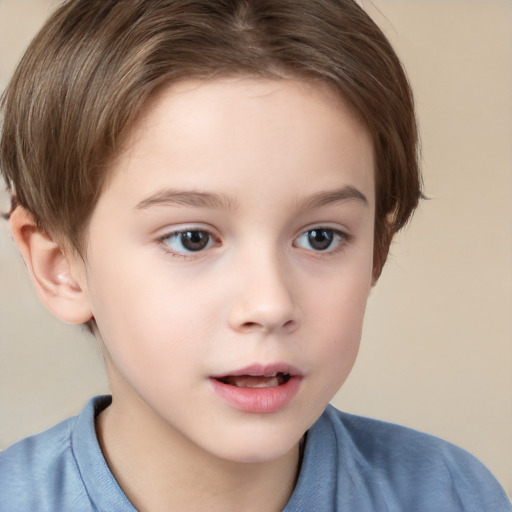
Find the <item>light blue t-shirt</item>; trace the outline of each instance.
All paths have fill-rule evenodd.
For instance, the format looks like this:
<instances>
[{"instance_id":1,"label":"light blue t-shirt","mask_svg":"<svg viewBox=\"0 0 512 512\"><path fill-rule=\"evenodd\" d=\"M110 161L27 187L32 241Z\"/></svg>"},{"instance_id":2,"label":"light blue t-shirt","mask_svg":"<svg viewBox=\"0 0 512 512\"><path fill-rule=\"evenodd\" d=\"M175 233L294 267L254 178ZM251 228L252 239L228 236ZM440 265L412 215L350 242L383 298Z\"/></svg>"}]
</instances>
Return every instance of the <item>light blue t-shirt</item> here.
<instances>
[{"instance_id":1,"label":"light blue t-shirt","mask_svg":"<svg viewBox=\"0 0 512 512\"><path fill-rule=\"evenodd\" d=\"M340 412L329 406L307 434L302 465L297 485L284 511L325 512L512 512L512 507L503 490L486 468L467 452L436 438L404 427ZM98 397L90 401L79 416L68 419L49 430L16 443L0 454L0 512L135 512L134 508L121 490L106 464L97 440L94 427L94 416L110 404L110 397Z\"/></svg>"}]
</instances>

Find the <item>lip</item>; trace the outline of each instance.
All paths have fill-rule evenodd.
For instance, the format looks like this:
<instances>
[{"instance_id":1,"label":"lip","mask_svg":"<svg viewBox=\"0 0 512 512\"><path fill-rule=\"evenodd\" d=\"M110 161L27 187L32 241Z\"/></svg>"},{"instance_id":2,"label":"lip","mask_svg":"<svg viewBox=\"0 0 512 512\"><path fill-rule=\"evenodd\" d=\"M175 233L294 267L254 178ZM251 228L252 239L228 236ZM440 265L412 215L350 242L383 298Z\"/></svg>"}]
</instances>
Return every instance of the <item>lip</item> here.
<instances>
[{"instance_id":1,"label":"lip","mask_svg":"<svg viewBox=\"0 0 512 512\"><path fill-rule=\"evenodd\" d=\"M243 412L257 414L268 414L275 413L285 408L292 400L299 390L303 376L297 369L287 364L278 363L266 365L256 364L239 369L212 376L208 379L214 391L219 398L235 409ZM272 387L266 387L244 388L224 383L218 380L227 377L246 376L270 376L278 373L286 373L290 375L290 380L280 385Z\"/></svg>"},{"instance_id":2,"label":"lip","mask_svg":"<svg viewBox=\"0 0 512 512\"><path fill-rule=\"evenodd\" d=\"M301 371L291 365L284 363L274 363L270 364L253 364L243 368L224 372L220 374L212 375L211 378L214 379L222 378L228 376L239 376L243 375L256 376L265 376L272 375L275 373L287 373L293 376L302 376Z\"/></svg>"}]
</instances>

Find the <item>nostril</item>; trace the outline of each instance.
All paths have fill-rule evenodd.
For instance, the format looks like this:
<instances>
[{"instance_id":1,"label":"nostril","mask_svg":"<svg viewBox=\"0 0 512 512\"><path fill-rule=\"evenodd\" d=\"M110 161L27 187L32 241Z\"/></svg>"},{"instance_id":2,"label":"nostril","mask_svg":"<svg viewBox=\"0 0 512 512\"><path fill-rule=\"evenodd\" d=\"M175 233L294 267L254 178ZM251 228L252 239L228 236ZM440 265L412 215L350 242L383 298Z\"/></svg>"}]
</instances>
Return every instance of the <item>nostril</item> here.
<instances>
[{"instance_id":1,"label":"nostril","mask_svg":"<svg viewBox=\"0 0 512 512\"><path fill-rule=\"evenodd\" d=\"M259 325L255 322L245 322L243 325L244 328L251 329L255 328Z\"/></svg>"},{"instance_id":2,"label":"nostril","mask_svg":"<svg viewBox=\"0 0 512 512\"><path fill-rule=\"evenodd\" d=\"M279 326L277 325L268 325L262 321L262 323L258 322L251 321L245 322L241 325L242 330L249 331L259 331L270 332L277 328L281 328L287 331L290 331L294 329L297 323L292 319L287 321L283 324Z\"/></svg>"}]
</instances>

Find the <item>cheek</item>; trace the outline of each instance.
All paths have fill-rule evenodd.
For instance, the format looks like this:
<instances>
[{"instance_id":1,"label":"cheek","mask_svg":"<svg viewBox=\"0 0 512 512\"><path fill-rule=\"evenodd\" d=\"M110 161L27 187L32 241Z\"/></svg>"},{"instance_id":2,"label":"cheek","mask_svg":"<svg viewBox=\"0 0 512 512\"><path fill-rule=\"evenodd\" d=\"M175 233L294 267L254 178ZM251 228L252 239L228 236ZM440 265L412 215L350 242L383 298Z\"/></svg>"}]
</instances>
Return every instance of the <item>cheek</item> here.
<instances>
[{"instance_id":1,"label":"cheek","mask_svg":"<svg viewBox=\"0 0 512 512\"><path fill-rule=\"evenodd\" d=\"M325 369L331 368L334 379L350 371L358 352L367 300L370 291L371 273L371 263L360 269L352 267L350 271L342 272L329 282L328 288L318 287L310 292L308 301L313 331L313 336L317 341L315 349L321 359Z\"/></svg>"},{"instance_id":2,"label":"cheek","mask_svg":"<svg viewBox=\"0 0 512 512\"><path fill-rule=\"evenodd\" d=\"M372 258L363 258L358 265L348 265L326 276L317 283L304 290L303 295L308 301L308 309L321 329L331 330L340 334L347 333L360 330L364 316L368 297L371 289L372 269Z\"/></svg>"},{"instance_id":3,"label":"cheek","mask_svg":"<svg viewBox=\"0 0 512 512\"><path fill-rule=\"evenodd\" d=\"M213 287L198 288L200 283L191 283L189 279L171 275L168 267L161 268L154 265L145 265L140 262L131 261L126 264L96 266L90 291L96 320L103 344L111 362L121 373L133 375L146 372L149 367L155 375L169 374L168 378L181 367L191 364L203 350L216 318L215 309L219 298ZM132 272L127 268L139 270Z\"/></svg>"}]
</instances>

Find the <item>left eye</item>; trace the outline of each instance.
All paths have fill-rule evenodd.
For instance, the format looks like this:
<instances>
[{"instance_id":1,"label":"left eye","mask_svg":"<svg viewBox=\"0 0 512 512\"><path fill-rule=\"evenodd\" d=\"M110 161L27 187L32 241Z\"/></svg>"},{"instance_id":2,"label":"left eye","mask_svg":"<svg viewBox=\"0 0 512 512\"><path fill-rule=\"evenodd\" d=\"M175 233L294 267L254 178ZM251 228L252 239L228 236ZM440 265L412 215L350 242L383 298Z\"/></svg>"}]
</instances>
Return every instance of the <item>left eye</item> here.
<instances>
[{"instance_id":1,"label":"left eye","mask_svg":"<svg viewBox=\"0 0 512 512\"><path fill-rule=\"evenodd\" d=\"M295 240L294 245L301 248L317 251L326 251L329 249L333 250L337 248L342 241L347 238L346 234L338 230L327 228L315 228L305 232Z\"/></svg>"},{"instance_id":2,"label":"left eye","mask_svg":"<svg viewBox=\"0 0 512 512\"><path fill-rule=\"evenodd\" d=\"M202 230L191 230L193 229L171 233L162 238L163 243L167 246L174 252L180 254L184 254L201 251L211 247L214 243L212 235L206 231Z\"/></svg>"}]
</instances>

